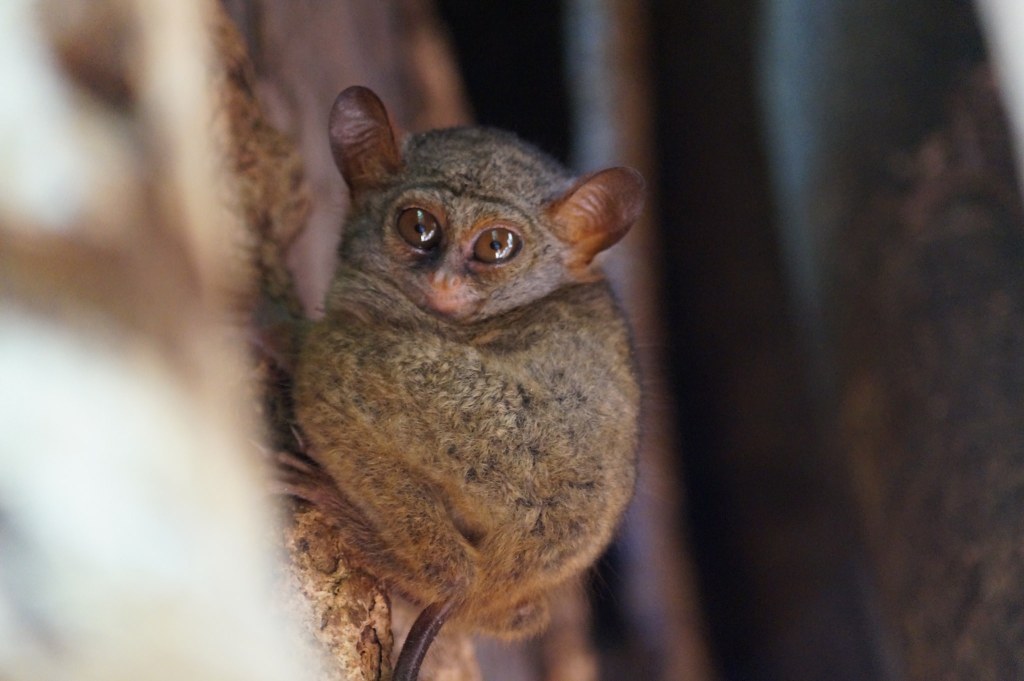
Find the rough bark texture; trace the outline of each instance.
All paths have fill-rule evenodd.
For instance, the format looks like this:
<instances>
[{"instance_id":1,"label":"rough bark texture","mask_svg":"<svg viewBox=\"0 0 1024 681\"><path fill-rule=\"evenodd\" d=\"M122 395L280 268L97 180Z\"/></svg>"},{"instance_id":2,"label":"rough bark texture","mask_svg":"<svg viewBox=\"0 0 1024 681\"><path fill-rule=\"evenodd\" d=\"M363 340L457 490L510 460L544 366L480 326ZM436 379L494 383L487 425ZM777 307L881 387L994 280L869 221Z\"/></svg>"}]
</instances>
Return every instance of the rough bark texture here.
<instances>
[{"instance_id":1,"label":"rough bark texture","mask_svg":"<svg viewBox=\"0 0 1024 681\"><path fill-rule=\"evenodd\" d=\"M285 531L285 545L289 554L289 565L284 586L286 593L292 594L289 605L297 620L303 622L312 653L321 661L319 678L332 681L376 681L389 678L391 671L390 655L393 645L391 630L391 608L385 595L374 578L348 566L337 533L315 508L295 511Z\"/></svg>"}]
</instances>

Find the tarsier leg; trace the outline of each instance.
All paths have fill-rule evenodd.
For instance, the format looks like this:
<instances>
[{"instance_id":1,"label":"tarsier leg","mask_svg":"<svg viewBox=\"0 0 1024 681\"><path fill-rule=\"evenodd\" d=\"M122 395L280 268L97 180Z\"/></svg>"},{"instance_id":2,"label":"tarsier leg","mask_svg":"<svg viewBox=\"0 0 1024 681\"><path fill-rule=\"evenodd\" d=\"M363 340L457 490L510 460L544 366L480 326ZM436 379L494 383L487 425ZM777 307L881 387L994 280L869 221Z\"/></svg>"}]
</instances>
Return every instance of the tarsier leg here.
<instances>
[{"instance_id":1,"label":"tarsier leg","mask_svg":"<svg viewBox=\"0 0 1024 681\"><path fill-rule=\"evenodd\" d=\"M393 678L397 681L416 681L425 655L436 635L466 591L473 573L472 548L457 528L434 488L408 471L399 470L399 462L392 461L382 468L377 461L335 457L331 459L336 479L316 462L288 453L278 455L279 490L312 502L334 520L349 546L356 550L368 569L403 590L429 603L414 623L399 656ZM367 509L357 508L337 483L338 478L360 489L374 491L373 495L362 499ZM390 519L384 527L370 522L370 517ZM389 531L390 537L382 538L381 531ZM393 513L396 508L406 509L405 513Z\"/></svg>"},{"instance_id":2,"label":"tarsier leg","mask_svg":"<svg viewBox=\"0 0 1024 681\"><path fill-rule=\"evenodd\" d=\"M310 443L312 457L321 464L326 474L337 483L340 496L355 503L358 514L373 531L375 541L370 546L359 540L354 548L369 571L421 603L443 602L464 597L473 580L475 569L475 550L467 538L460 532L446 506L443 491L417 471L411 469L396 455L388 457L354 455L337 451L318 451L315 443ZM347 539L351 539L346 517L337 525Z\"/></svg>"},{"instance_id":3,"label":"tarsier leg","mask_svg":"<svg viewBox=\"0 0 1024 681\"><path fill-rule=\"evenodd\" d=\"M417 618L411 628L403 646L395 666L392 681L417 681L421 665L430 646L441 628L447 620L454 607L454 601L448 601L439 603L434 603L426 607Z\"/></svg>"},{"instance_id":4,"label":"tarsier leg","mask_svg":"<svg viewBox=\"0 0 1024 681\"><path fill-rule=\"evenodd\" d=\"M350 544L373 555L382 556L387 553L387 547L382 544L364 514L343 495L328 474L316 463L301 456L288 452L278 452L277 461L275 493L293 496L313 504L334 524L344 529L344 533Z\"/></svg>"},{"instance_id":5,"label":"tarsier leg","mask_svg":"<svg viewBox=\"0 0 1024 681\"><path fill-rule=\"evenodd\" d=\"M283 452L278 455L279 473L279 492L296 496L312 503L344 522L349 533L365 525L365 520L357 517L358 511L346 502L329 476L314 463L287 452ZM422 662L434 639L454 608L454 599L432 604L425 608L415 621L408 634L396 664L393 681L417 681ZM364 547L372 541L364 539L361 543Z\"/></svg>"}]
</instances>

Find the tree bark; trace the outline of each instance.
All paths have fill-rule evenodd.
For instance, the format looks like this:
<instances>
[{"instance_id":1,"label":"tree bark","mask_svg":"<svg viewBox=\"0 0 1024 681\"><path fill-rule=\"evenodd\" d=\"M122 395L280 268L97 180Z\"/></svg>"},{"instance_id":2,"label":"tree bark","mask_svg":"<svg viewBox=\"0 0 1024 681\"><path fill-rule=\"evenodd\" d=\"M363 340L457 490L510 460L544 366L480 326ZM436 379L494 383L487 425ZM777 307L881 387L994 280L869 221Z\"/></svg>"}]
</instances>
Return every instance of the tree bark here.
<instances>
[{"instance_id":1,"label":"tree bark","mask_svg":"<svg viewBox=\"0 0 1024 681\"><path fill-rule=\"evenodd\" d=\"M881 602L901 679L1016 678L1024 674L1024 632L1019 615L1023 596L1020 542L1024 504L1024 436L1024 364L1021 349L1024 338L1024 284L1019 261L1024 248L1022 215L1010 140L996 86L988 69L978 69L957 84L947 124L930 136L899 171L900 177L883 179L844 237L845 248L839 271L842 389L840 440L844 442L864 511Z\"/></svg>"}]
</instances>

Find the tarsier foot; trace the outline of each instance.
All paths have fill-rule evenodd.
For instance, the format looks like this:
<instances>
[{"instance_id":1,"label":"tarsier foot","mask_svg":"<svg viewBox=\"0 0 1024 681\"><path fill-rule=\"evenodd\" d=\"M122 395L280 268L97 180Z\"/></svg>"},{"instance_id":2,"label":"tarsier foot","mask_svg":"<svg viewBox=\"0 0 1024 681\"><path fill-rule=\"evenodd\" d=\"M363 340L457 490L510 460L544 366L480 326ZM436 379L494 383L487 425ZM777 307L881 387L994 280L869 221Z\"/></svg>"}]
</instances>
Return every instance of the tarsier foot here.
<instances>
[{"instance_id":1,"label":"tarsier foot","mask_svg":"<svg viewBox=\"0 0 1024 681\"><path fill-rule=\"evenodd\" d=\"M324 505L325 500L325 494L333 495L334 483L326 473L314 462L300 455L285 451L277 452L276 462L274 491L279 494L293 496L317 505Z\"/></svg>"},{"instance_id":2,"label":"tarsier foot","mask_svg":"<svg viewBox=\"0 0 1024 681\"><path fill-rule=\"evenodd\" d=\"M280 451L277 456L277 492L306 501L323 512L328 519L345 530L344 534L348 543L353 544L364 552L370 552L381 556L387 551L380 544L365 515L348 499L328 473L318 464L304 456Z\"/></svg>"},{"instance_id":3,"label":"tarsier foot","mask_svg":"<svg viewBox=\"0 0 1024 681\"><path fill-rule=\"evenodd\" d=\"M375 544L365 537L367 524L363 516L342 493L332 478L320 465L304 456L284 451L277 453L276 484L276 493L292 496L310 503L325 513L329 518L350 528L350 536L368 549Z\"/></svg>"},{"instance_id":4,"label":"tarsier foot","mask_svg":"<svg viewBox=\"0 0 1024 681\"><path fill-rule=\"evenodd\" d=\"M424 609L413 624L402 648L393 673L392 681L417 681L422 663L431 644L441 628L447 620L454 607L453 602L449 602L431 604Z\"/></svg>"}]
</instances>

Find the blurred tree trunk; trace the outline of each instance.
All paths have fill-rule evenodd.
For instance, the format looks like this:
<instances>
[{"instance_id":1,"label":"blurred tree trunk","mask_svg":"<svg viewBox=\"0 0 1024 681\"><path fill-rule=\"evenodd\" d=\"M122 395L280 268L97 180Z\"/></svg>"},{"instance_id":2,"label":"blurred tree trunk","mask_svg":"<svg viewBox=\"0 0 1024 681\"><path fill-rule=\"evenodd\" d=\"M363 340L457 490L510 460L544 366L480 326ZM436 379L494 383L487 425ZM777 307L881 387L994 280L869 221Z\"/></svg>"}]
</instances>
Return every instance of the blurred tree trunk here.
<instances>
[{"instance_id":1,"label":"blurred tree trunk","mask_svg":"<svg viewBox=\"0 0 1024 681\"><path fill-rule=\"evenodd\" d=\"M859 581L863 552L858 544L856 516L840 456L828 450L818 417L820 408L797 316L793 314L785 257L777 236L770 160L760 124L757 96L758 19L764 3L747 0L735 2L652 0L652 52L655 62L655 153L659 169L660 246L666 285L663 308L679 415L690 526L714 661L725 678L868 681L878 679ZM786 47L800 47L788 32L778 37Z\"/></svg>"},{"instance_id":2,"label":"blurred tree trunk","mask_svg":"<svg viewBox=\"0 0 1024 681\"><path fill-rule=\"evenodd\" d=\"M1021 542L1024 525L1024 296L1024 225L1010 139L991 74L983 68L957 84L948 123L933 134L887 184L882 181L844 234L845 252L839 263L839 345L841 364L840 437L848 454L865 514L882 607L903 679L1017 678L1024 674L1024 626L1019 615L1024 601L1024 566Z\"/></svg>"},{"instance_id":3,"label":"blurred tree trunk","mask_svg":"<svg viewBox=\"0 0 1024 681\"><path fill-rule=\"evenodd\" d=\"M231 86L230 41L208 3L178 0L12 0L0 10L5 85L0 117L0 426L0 675L4 679L219 679L280 681L313 678L297 643L296 628L272 596L279 548L258 449L255 391L246 363L244 323L264 291L288 288L276 259L305 218L305 200L294 154Z\"/></svg>"},{"instance_id":4,"label":"blurred tree trunk","mask_svg":"<svg viewBox=\"0 0 1024 681\"><path fill-rule=\"evenodd\" d=\"M1022 215L1012 153L1014 145L1003 118L1001 93L988 69L976 67L986 58L973 7L967 0L916 0L900 3L870 0L778 1L772 3L766 84L780 200L796 293L819 353L818 383L834 450L843 456L853 479L869 550L865 583L885 679L1019 678L1024 672L1024 635L1020 614L1024 596L1021 554L1024 393L1022 239ZM992 43L1009 62L996 62L996 72L1008 76L1010 103L1020 95L1020 64L1006 39L1014 27L990 24ZM1004 22L1011 20L1016 3L980 2ZM815 26L809 40L794 40L794 33Z\"/></svg>"}]
</instances>

